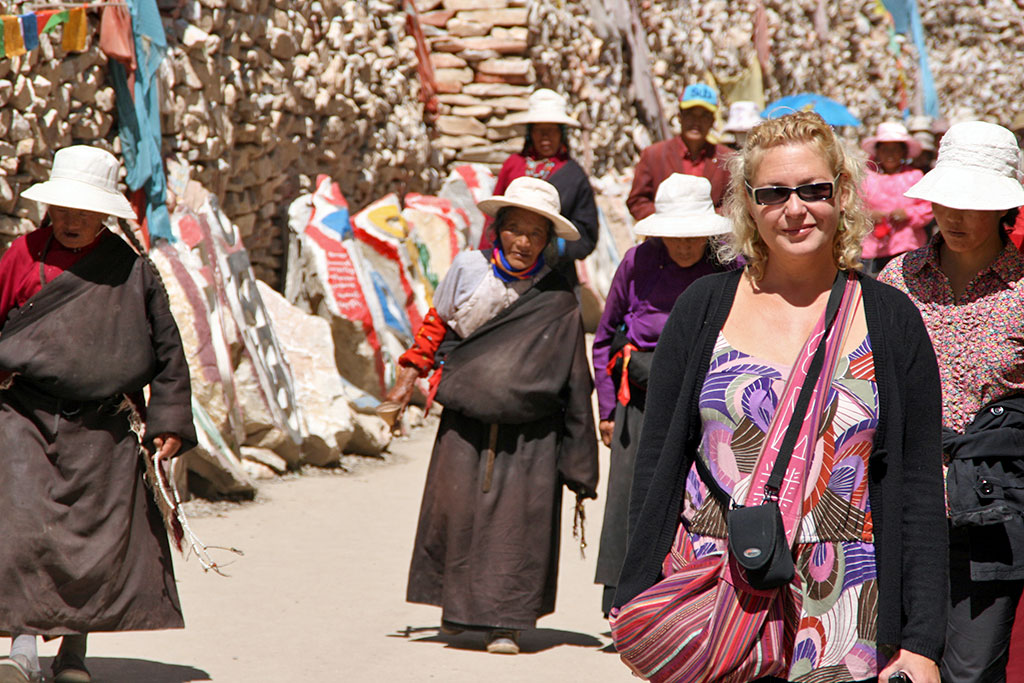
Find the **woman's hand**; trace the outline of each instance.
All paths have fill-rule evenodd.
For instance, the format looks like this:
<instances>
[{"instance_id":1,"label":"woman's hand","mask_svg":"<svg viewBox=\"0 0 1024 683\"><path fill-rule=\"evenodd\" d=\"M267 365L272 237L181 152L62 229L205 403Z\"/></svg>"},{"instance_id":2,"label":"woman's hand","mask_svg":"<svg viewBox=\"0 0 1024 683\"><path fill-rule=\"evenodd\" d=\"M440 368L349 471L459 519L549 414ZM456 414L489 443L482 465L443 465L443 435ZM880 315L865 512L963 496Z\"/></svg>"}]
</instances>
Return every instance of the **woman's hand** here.
<instances>
[{"instance_id":1,"label":"woman's hand","mask_svg":"<svg viewBox=\"0 0 1024 683\"><path fill-rule=\"evenodd\" d=\"M395 385L385 394L385 400L395 402L401 405L398 415L403 411L411 399L414 391L415 382L419 375L417 368L402 366L398 369Z\"/></svg>"},{"instance_id":2,"label":"woman's hand","mask_svg":"<svg viewBox=\"0 0 1024 683\"><path fill-rule=\"evenodd\" d=\"M610 420L601 420L599 423L599 431L603 445L610 447L612 441L614 430L614 421Z\"/></svg>"},{"instance_id":3,"label":"woman's hand","mask_svg":"<svg viewBox=\"0 0 1024 683\"><path fill-rule=\"evenodd\" d=\"M157 461L164 461L168 460L178 453L181 446L181 440L177 435L169 433L164 433L154 437L153 442L157 450L155 457Z\"/></svg>"},{"instance_id":4,"label":"woman's hand","mask_svg":"<svg viewBox=\"0 0 1024 683\"><path fill-rule=\"evenodd\" d=\"M896 655L880 673L879 678L880 683L887 681L889 677L901 671L906 674L912 683L940 683L939 669L936 662L924 656L906 650L900 649Z\"/></svg>"},{"instance_id":5,"label":"woman's hand","mask_svg":"<svg viewBox=\"0 0 1024 683\"><path fill-rule=\"evenodd\" d=\"M897 208L889 214L889 218L890 222L896 223L900 223L904 222L908 219L908 215L905 209L901 208Z\"/></svg>"}]
</instances>

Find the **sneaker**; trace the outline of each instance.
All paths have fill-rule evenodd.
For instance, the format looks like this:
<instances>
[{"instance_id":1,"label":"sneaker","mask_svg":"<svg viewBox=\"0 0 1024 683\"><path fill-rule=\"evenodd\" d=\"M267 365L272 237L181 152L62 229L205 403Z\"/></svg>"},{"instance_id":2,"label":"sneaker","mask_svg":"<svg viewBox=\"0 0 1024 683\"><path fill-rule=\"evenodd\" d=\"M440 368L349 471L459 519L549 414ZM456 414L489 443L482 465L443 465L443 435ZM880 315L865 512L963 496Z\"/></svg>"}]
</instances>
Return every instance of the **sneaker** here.
<instances>
[{"instance_id":1,"label":"sneaker","mask_svg":"<svg viewBox=\"0 0 1024 683\"><path fill-rule=\"evenodd\" d=\"M505 654L514 655L519 653L520 649L518 645L518 631L507 629L494 629L489 633L486 648L489 653L496 654Z\"/></svg>"},{"instance_id":2,"label":"sneaker","mask_svg":"<svg viewBox=\"0 0 1024 683\"><path fill-rule=\"evenodd\" d=\"M28 658L21 654L17 654L7 658L0 659L0 683L39 683L43 680L41 671L31 669Z\"/></svg>"},{"instance_id":3,"label":"sneaker","mask_svg":"<svg viewBox=\"0 0 1024 683\"><path fill-rule=\"evenodd\" d=\"M54 673L53 683L91 683L91 676L86 668L83 660L75 654L59 654L54 660L52 667L53 675Z\"/></svg>"}]
</instances>

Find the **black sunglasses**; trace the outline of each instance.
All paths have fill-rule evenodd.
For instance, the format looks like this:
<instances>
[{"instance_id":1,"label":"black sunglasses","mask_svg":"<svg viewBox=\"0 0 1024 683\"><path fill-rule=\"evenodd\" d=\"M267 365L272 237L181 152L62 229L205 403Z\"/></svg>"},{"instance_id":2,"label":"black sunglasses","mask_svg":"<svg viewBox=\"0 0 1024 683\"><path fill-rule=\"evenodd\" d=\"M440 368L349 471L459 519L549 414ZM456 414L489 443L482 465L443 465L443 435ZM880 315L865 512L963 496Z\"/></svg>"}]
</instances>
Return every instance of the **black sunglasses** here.
<instances>
[{"instance_id":1,"label":"black sunglasses","mask_svg":"<svg viewBox=\"0 0 1024 683\"><path fill-rule=\"evenodd\" d=\"M779 205L787 202L791 194L795 192L800 199L806 202L812 202L828 200L833 197L835 184L839 177L838 174L833 181L806 184L795 187L777 186L769 186L754 188L746 181L745 184L748 194L752 196L756 204L763 205Z\"/></svg>"}]
</instances>

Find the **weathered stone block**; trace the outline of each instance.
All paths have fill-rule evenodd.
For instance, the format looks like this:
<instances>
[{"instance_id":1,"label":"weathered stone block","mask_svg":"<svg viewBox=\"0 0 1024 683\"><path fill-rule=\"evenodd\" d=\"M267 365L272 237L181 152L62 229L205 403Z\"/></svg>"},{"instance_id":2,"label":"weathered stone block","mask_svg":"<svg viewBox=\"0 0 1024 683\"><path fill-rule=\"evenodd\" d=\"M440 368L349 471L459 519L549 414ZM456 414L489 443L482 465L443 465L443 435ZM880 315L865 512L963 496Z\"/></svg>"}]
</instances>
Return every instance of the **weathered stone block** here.
<instances>
[{"instance_id":1,"label":"weathered stone block","mask_svg":"<svg viewBox=\"0 0 1024 683\"><path fill-rule=\"evenodd\" d=\"M521 54L527 51L528 44L526 39L518 40L519 39L499 38L490 36L467 38L462 41L466 49L477 50L490 50L500 55L513 54Z\"/></svg>"},{"instance_id":2,"label":"weathered stone block","mask_svg":"<svg viewBox=\"0 0 1024 683\"><path fill-rule=\"evenodd\" d=\"M456 14L456 18L480 23L492 26L523 26L527 24L528 18L528 8L506 8L504 9L473 9L460 11Z\"/></svg>"},{"instance_id":3,"label":"weathered stone block","mask_svg":"<svg viewBox=\"0 0 1024 683\"><path fill-rule=\"evenodd\" d=\"M487 128L484 124L474 118L469 118L457 116L439 116L436 122L437 129L444 134L453 136L470 135L481 136L485 135Z\"/></svg>"},{"instance_id":4,"label":"weathered stone block","mask_svg":"<svg viewBox=\"0 0 1024 683\"><path fill-rule=\"evenodd\" d=\"M440 28L444 28L447 22L455 16L455 11L447 10L442 10L425 13L420 15L420 22L425 25Z\"/></svg>"},{"instance_id":5,"label":"weathered stone block","mask_svg":"<svg viewBox=\"0 0 1024 683\"><path fill-rule=\"evenodd\" d=\"M457 18L454 18L447 23L447 29L451 35L462 38L467 37L476 37L488 35L492 27L491 25Z\"/></svg>"},{"instance_id":6,"label":"weathered stone block","mask_svg":"<svg viewBox=\"0 0 1024 683\"><path fill-rule=\"evenodd\" d=\"M439 147L447 149L460 149L488 144L488 140L482 137L471 135L461 135L457 136L443 135L434 140L434 144Z\"/></svg>"},{"instance_id":7,"label":"weathered stone block","mask_svg":"<svg viewBox=\"0 0 1024 683\"><path fill-rule=\"evenodd\" d=\"M467 62L463 59L451 53L432 53L430 56L430 62L435 70L447 68L452 69L459 69L467 67Z\"/></svg>"}]
</instances>

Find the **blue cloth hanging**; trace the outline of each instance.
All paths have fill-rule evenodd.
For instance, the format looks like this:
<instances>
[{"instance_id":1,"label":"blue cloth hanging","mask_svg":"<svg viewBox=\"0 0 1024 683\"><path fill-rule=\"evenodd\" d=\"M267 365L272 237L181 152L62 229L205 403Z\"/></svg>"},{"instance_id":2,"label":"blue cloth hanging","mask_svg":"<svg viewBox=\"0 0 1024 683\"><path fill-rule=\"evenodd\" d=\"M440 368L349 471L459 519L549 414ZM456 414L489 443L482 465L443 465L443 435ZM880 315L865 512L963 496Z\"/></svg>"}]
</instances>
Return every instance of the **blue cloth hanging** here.
<instances>
[{"instance_id":1,"label":"blue cloth hanging","mask_svg":"<svg viewBox=\"0 0 1024 683\"><path fill-rule=\"evenodd\" d=\"M126 182L131 192L143 188L147 200L147 223L151 239L174 240L166 203L166 179L163 165L159 99L156 74L167 50L167 43L156 0L128 0L132 21L132 27L138 66L135 76L134 93L129 89L127 69L117 61L110 61L109 69L115 90L119 120L119 132L127 174Z\"/></svg>"}]
</instances>

